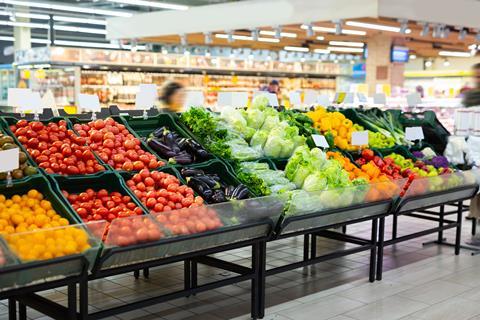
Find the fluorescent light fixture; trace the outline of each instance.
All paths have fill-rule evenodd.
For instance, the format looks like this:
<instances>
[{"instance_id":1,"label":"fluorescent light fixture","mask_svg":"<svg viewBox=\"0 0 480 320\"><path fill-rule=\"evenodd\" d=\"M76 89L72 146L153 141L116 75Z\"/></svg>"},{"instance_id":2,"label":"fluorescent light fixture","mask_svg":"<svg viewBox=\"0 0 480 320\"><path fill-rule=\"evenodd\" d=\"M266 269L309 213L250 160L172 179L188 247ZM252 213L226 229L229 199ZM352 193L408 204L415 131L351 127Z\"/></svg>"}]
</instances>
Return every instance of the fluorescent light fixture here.
<instances>
[{"instance_id":1,"label":"fluorescent light fixture","mask_svg":"<svg viewBox=\"0 0 480 320\"><path fill-rule=\"evenodd\" d=\"M426 68L430 68L433 64L434 63L430 60L426 60L424 64Z\"/></svg>"},{"instance_id":2,"label":"fluorescent light fixture","mask_svg":"<svg viewBox=\"0 0 480 320\"><path fill-rule=\"evenodd\" d=\"M48 20L50 19L49 15L40 14L36 14L20 12L16 12L14 15L16 16L14 17L28 18L42 20ZM0 11L0 15L9 16L13 15L12 14L12 12L2 11Z\"/></svg>"},{"instance_id":3,"label":"fluorescent light fixture","mask_svg":"<svg viewBox=\"0 0 480 320\"><path fill-rule=\"evenodd\" d=\"M316 53L322 54L326 54L330 53L330 50L326 49L322 49L318 48L313 50L315 54Z\"/></svg>"},{"instance_id":4,"label":"fluorescent light fixture","mask_svg":"<svg viewBox=\"0 0 480 320\"><path fill-rule=\"evenodd\" d=\"M98 34L104 34L104 35L108 32L104 29L88 28L71 26L55 25L53 26L54 30L62 31L77 32L83 33Z\"/></svg>"},{"instance_id":5,"label":"fluorescent light fixture","mask_svg":"<svg viewBox=\"0 0 480 320\"><path fill-rule=\"evenodd\" d=\"M329 41L329 45L336 46L356 47L364 47L364 43L362 42L357 42L339 41Z\"/></svg>"},{"instance_id":6,"label":"fluorescent light fixture","mask_svg":"<svg viewBox=\"0 0 480 320\"><path fill-rule=\"evenodd\" d=\"M477 49L477 45L476 44L472 44L468 46L468 49L472 50Z\"/></svg>"},{"instance_id":7,"label":"fluorescent light fixture","mask_svg":"<svg viewBox=\"0 0 480 320\"><path fill-rule=\"evenodd\" d=\"M369 29L385 31L394 32L400 33L401 29L400 27L390 26L377 24L367 23L355 21L348 21L344 24L351 26ZM411 29L407 29L406 28L405 33L411 33Z\"/></svg>"},{"instance_id":8,"label":"fluorescent light fixture","mask_svg":"<svg viewBox=\"0 0 480 320\"><path fill-rule=\"evenodd\" d=\"M326 40L325 39L325 37L323 36L317 36L316 39L320 41Z\"/></svg>"},{"instance_id":9,"label":"fluorescent light fixture","mask_svg":"<svg viewBox=\"0 0 480 320\"><path fill-rule=\"evenodd\" d=\"M181 5L170 3L152 1L140 0L109 0L107 1L111 2L130 5L143 6L149 7L156 8L171 10L187 10L190 8L189 7L185 5Z\"/></svg>"},{"instance_id":10,"label":"fluorescent light fixture","mask_svg":"<svg viewBox=\"0 0 480 320\"><path fill-rule=\"evenodd\" d=\"M250 41L254 41L254 39L252 36L240 35L233 34L232 37L235 40ZM257 39L259 40L257 41L264 42L277 43L281 41L279 39L271 38L267 38L261 37ZM215 37L221 39L227 39L228 41L228 34L215 34Z\"/></svg>"},{"instance_id":11,"label":"fluorescent light fixture","mask_svg":"<svg viewBox=\"0 0 480 320\"><path fill-rule=\"evenodd\" d=\"M45 68L49 68L52 66L49 64L37 64L33 65L33 68L41 69Z\"/></svg>"},{"instance_id":12,"label":"fluorescent light fixture","mask_svg":"<svg viewBox=\"0 0 480 320\"><path fill-rule=\"evenodd\" d=\"M15 27L23 27L32 28L45 29L49 29L49 25L45 24L33 23L26 22L8 21L0 21L0 25L3 25Z\"/></svg>"},{"instance_id":13,"label":"fluorescent light fixture","mask_svg":"<svg viewBox=\"0 0 480 320\"><path fill-rule=\"evenodd\" d=\"M317 32L334 33L336 32L336 28L323 27L317 26L312 26L313 30ZM355 35L359 35L363 36L367 34L365 33L367 32L358 30L344 29L342 28L341 32L342 34ZM308 29L308 25L301 25L301 28L306 30Z\"/></svg>"},{"instance_id":14,"label":"fluorescent light fixture","mask_svg":"<svg viewBox=\"0 0 480 320\"><path fill-rule=\"evenodd\" d=\"M282 37L289 38L296 38L297 36L297 34L295 33L284 32L280 32L280 36ZM274 31L262 30L259 32L261 36L262 35L275 36L276 34L276 32Z\"/></svg>"},{"instance_id":15,"label":"fluorescent light fixture","mask_svg":"<svg viewBox=\"0 0 480 320\"><path fill-rule=\"evenodd\" d=\"M471 57L471 53L470 52L456 51L440 51L437 53L441 56L459 57Z\"/></svg>"},{"instance_id":16,"label":"fluorescent light fixture","mask_svg":"<svg viewBox=\"0 0 480 320\"><path fill-rule=\"evenodd\" d=\"M443 66L447 67L450 66L450 63L446 58L444 62L443 61Z\"/></svg>"},{"instance_id":17,"label":"fluorescent light fixture","mask_svg":"<svg viewBox=\"0 0 480 320\"><path fill-rule=\"evenodd\" d=\"M284 50L288 51L305 52L309 52L309 48L305 47L288 46L286 46L285 45Z\"/></svg>"},{"instance_id":18,"label":"fluorescent light fixture","mask_svg":"<svg viewBox=\"0 0 480 320\"><path fill-rule=\"evenodd\" d=\"M73 17L61 16L56 16L56 15L52 17L54 21L68 22L75 23L89 24L98 25L106 25L106 21L104 20L90 19Z\"/></svg>"},{"instance_id":19,"label":"fluorescent light fixture","mask_svg":"<svg viewBox=\"0 0 480 320\"><path fill-rule=\"evenodd\" d=\"M365 50L363 48L347 47L336 47L330 46L326 48L332 52L340 52L357 53L361 53Z\"/></svg>"},{"instance_id":20,"label":"fluorescent light fixture","mask_svg":"<svg viewBox=\"0 0 480 320\"><path fill-rule=\"evenodd\" d=\"M35 8L39 8L53 10L73 12L80 13L84 13L101 15L121 17L130 17L134 15L129 12L114 10L109 10L94 8L82 7L78 5L65 5L61 4L47 3L35 1L7 0L0 0L0 3L16 6L30 7Z\"/></svg>"},{"instance_id":21,"label":"fluorescent light fixture","mask_svg":"<svg viewBox=\"0 0 480 320\"><path fill-rule=\"evenodd\" d=\"M410 60L414 60L418 57L414 54L410 54L409 57Z\"/></svg>"},{"instance_id":22,"label":"fluorescent light fixture","mask_svg":"<svg viewBox=\"0 0 480 320\"><path fill-rule=\"evenodd\" d=\"M93 42L69 41L67 40L55 40L53 44L63 46L84 47L95 48L116 49L127 49L127 50L131 49L131 45L123 45L121 48L119 44ZM139 45L137 47L138 50L145 50L145 46Z\"/></svg>"}]
</instances>

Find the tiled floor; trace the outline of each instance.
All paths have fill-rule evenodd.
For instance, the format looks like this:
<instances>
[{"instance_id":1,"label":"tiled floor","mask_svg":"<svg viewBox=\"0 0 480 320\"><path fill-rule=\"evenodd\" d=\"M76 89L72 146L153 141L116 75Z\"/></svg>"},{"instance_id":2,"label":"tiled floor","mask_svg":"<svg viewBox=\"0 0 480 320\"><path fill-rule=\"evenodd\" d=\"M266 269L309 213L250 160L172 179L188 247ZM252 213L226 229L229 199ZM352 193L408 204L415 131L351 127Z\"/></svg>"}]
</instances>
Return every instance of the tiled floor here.
<instances>
[{"instance_id":1,"label":"tiled floor","mask_svg":"<svg viewBox=\"0 0 480 320\"><path fill-rule=\"evenodd\" d=\"M480 320L480 309L477 305L480 300L480 278L478 272L480 257L472 257L465 249L460 256L454 256L452 247L422 246L423 242L434 239L432 235L386 248L384 281L371 284L367 281L369 252L365 252L333 260L304 269L299 269L267 278L267 310L265 319L286 320L321 319L338 320L372 320L376 319L431 320ZM112 317L107 319L125 319L138 320L159 319L168 320L187 319L192 320L249 319L250 301L250 281L199 294L193 297L180 299ZM183 264L176 264L151 270L150 279L135 280L131 274L125 274L94 282L90 286L90 310L93 311L183 288ZM293 238L270 243L267 252L267 267L278 266L301 259L303 253L302 238ZM419 230L434 223L403 217L400 221L399 233ZM221 258L248 266L250 262L248 248L220 254ZM230 276L228 272L201 266L199 270L200 282L210 279L220 279ZM337 248L352 246L331 240L318 239L318 254ZM66 303L66 288L41 293L60 303ZM369 235L370 224L362 223L349 228L349 233L357 235ZM463 229L463 240L469 239L471 222L465 222ZM29 319L47 319L30 308L28 312ZM0 303L0 320L7 319L7 307ZM448 239L453 239L454 230L446 232ZM390 231L390 220L386 228Z\"/></svg>"}]
</instances>

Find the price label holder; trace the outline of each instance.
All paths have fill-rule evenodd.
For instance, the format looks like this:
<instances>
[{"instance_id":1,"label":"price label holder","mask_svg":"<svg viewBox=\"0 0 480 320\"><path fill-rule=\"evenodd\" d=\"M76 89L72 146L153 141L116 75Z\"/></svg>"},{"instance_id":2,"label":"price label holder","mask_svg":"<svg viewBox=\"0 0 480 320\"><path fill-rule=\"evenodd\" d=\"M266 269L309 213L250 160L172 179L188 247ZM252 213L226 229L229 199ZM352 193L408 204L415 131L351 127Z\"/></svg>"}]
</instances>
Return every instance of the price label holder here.
<instances>
[{"instance_id":1,"label":"price label holder","mask_svg":"<svg viewBox=\"0 0 480 320\"><path fill-rule=\"evenodd\" d=\"M7 187L11 187L13 185L12 180L11 172L14 170L19 168L19 153L20 149L18 148L14 148L12 149L0 151L0 159L2 159L0 162L0 172L7 172Z\"/></svg>"},{"instance_id":2,"label":"price label holder","mask_svg":"<svg viewBox=\"0 0 480 320\"><path fill-rule=\"evenodd\" d=\"M323 148L325 149L330 147L325 137L326 136L315 134L311 136L314 142L317 147Z\"/></svg>"},{"instance_id":3,"label":"price label holder","mask_svg":"<svg viewBox=\"0 0 480 320\"><path fill-rule=\"evenodd\" d=\"M343 103L345 99L346 95L346 93L344 92L338 92L335 94L334 103L339 104Z\"/></svg>"},{"instance_id":4,"label":"price label holder","mask_svg":"<svg viewBox=\"0 0 480 320\"><path fill-rule=\"evenodd\" d=\"M411 107L415 107L420 104L422 103L421 96L418 92L414 92L414 93L409 94L406 96L407 102L407 106Z\"/></svg>"},{"instance_id":5,"label":"price label holder","mask_svg":"<svg viewBox=\"0 0 480 320\"><path fill-rule=\"evenodd\" d=\"M143 109L143 118L147 120L148 116L147 110L154 106L157 98L157 88L156 84L140 84L138 87L138 92L136 96L135 106L136 110Z\"/></svg>"},{"instance_id":6,"label":"price label holder","mask_svg":"<svg viewBox=\"0 0 480 320\"><path fill-rule=\"evenodd\" d=\"M99 99L97 95L85 94L79 94L78 100L79 104L79 108L83 111L92 112L92 121L96 121L96 112L100 112L101 110Z\"/></svg>"},{"instance_id":7,"label":"price label holder","mask_svg":"<svg viewBox=\"0 0 480 320\"><path fill-rule=\"evenodd\" d=\"M317 104L325 108L329 107L331 103L330 100L329 96L325 94L321 94L323 95L318 96L317 100Z\"/></svg>"},{"instance_id":8,"label":"price label holder","mask_svg":"<svg viewBox=\"0 0 480 320\"><path fill-rule=\"evenodd\" d=\"M352 146L358 146L359 148L359 152L361 152L362 147L368 146L369 142L368 131L355 131L357 132L352 132L351 141Z\"/></svg>"},{"instance_id":9,"label":"price label holder","mask_svg":"<svg viewBox=\"0 0 480 320\"><path fill-rule=\"evenodd\" d=\"M375 93L373 97L374 104L386 105L386 97L385 93Z\"/></svg>"},{"instance_id":10,"label":"price label holder","mask_svg":"<svg viewBox=\"0 0 480 320\"><path fill-rule=\"evenodd\" d=\"M424 138L423 128L421 127L406 127L405 130L405 139L409 141L412 141L419 140L420 144Z\"/></svg>"},{"instance_id":11,"label":"price label holder","mask_svg":"<svg viewBox=\"0 0 480 320\"><path fill-rule=\"evenodd\" d=\"M305 90L304 95L304 104L308 106L314 105L317 100L318 96L318 95L316 91L312 90Z\"/></svg>"}]
</instances>

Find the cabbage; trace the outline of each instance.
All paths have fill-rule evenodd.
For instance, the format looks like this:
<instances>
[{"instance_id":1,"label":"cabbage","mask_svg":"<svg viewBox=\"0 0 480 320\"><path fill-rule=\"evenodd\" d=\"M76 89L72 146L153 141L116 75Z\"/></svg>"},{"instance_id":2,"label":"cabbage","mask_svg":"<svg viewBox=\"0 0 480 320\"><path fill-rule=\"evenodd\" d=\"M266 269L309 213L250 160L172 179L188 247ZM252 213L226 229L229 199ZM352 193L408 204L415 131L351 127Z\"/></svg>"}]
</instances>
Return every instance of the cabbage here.
<instances>
[{"instance_id":1,"label":"cabbage","mask_svg":"<svg viewBox=\"0 0 480 320\"><path fill-rule=\"evenodd\" d=\"M246 117L248 126L252 128L257 129L261 128L265 120L266 116L261 110L253 108L251 108L246 111Z\"/></svg>"},{"instance_id":2,"label":"cabbage","mask_svg":"<svg viewBox=\"0 0 480 320\"><path fill-rule=\"evenodd\" d=\"M261 131L257 131L253 136L250 141L250 145L251 147L256 148L263 149L264 146L267 140L269 135L267 131L259 130Z\"/></svg>"},{"instance_id":3,"label":"cabbage","mask_svg":"<svg viewBox=\"0 0 480 320\"><path fill-rule=\"evenodd\" d=\"M319 193L311 193L301 190L296 191L292 191L291 196L288 207L285 213L287 216L296 215L301 215L310 213L314 212L318 212L322 210L322 204Z\"/></svg>"},{"instance_id":4,"label":"cabbage","mask_svg":"<svg viewBox=\"0 0 480 320\"><path fill-rule=\"evenodd\" d=\"M282 151L280 155L280 158L289 158L294 150L295 145L289 140L284 140L284 145L283 143Z\"/></svg>"},{"instance_id":5,"label":"cabbage","mask_svg":"<svg viewBox=\"0 0 480 320\"><path fill-rule=\"evenodd\" d=\"M269 106L269 102L268 98L264 95L258 95L253 99L251 108L256 108L261 109L265 108Z\"/></svg>"},{"instance_id":6,"label":"cabbage","mask_svg":"<svg viewBox=\"0 0 480 320\"><path fill-rule=\"evenodd\" d=\"M299 135L295 137L294 136L292 140L294 145L294 149L295 149L300 146L302 146L306 144L306 137Z\"/></svg>"},{"instance_id":7,"label":"cabbage","mask_svg":"<svg viewBox=\"0 0 480 320\"><path fill-rule=\"evenodd\" d=\"M275 115L271 116L267 116L261 128L261 129L269 132L273 129L276 128L278 128L280 123L279 117Z\"/></svg>"},{"instance_id":8,"label":"cabbage","mask_svg":"<svg viewBox=\"0 0 480 320\"><path fill-rule=\"evenodd\" d=\"M302 188L306 191L310 192L317 191L325 190L327 187L327 180L321 172L317 171L308 176L305 180Z\"/></svg>"},{"instance_id":9,"label":"cabbage","mask_svg":"<svg viewBox=\"0 0 480 320\"><path fill-rule=\"evenodd\" d=\"M299 166L295 172L293 179L290 180L299 188L303 188L302 187L306 178L310 175L311 171L309 166Z\"/></svg>"},{"instance_id":10,"label":"cabbage","mask_svg":"<svg viewBox=\"0 0 480 320\"><path fill-rule=\"evenodd\" d=\"M282 146L284 142L280 137L276 136L270 135L266 142L264 147L264 151L265 155L270 157L279 158L282 152Z\"/></svg>"},{"instance_id":11,"label":"cabbage","mask_svg":"<svg viewBox=\"0 0 480 320\"><path fill-rule=\"evenodd\" d=\"M334 190L328 190L321 192L320 193L320 203L326 208L332 209L339 208L341 207L344 202L343 199L343 190L332 189Z\"/></svg>"}]
</instances>

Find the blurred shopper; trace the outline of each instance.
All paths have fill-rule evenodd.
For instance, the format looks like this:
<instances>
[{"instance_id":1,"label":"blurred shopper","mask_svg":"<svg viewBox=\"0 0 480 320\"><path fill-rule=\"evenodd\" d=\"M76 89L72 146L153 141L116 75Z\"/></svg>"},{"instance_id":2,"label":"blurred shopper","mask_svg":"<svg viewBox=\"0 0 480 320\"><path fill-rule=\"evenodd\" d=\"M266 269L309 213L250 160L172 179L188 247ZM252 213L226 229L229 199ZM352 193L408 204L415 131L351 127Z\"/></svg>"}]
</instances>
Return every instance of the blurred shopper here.
<instances>
[{"instance_id":1,"label":"blurred shopper","mask_svg":"<svg viewBox=\"0 0 480 320\"><path fill-rule=\"evenodd\" d=\"M185 90L182 84L176 82L170 81L172 82L167 82L162 86L160 95L161 109L172 112L179 112L183 110L185 99Z\"/></svg>"},{"instance_id":2,"label":"blurred shopper","mask_svg":"<svg viewBox=\"0 0 480 320\"><path fill-rule=\"evenodd\" d=\"M280 93L280 85L279 81L274 79L275 80L271 80L267 86L264 86L259 90L263 91L267 91L267 92L276 94L278 96Z\"/></svg>"},{"instance_id":3,"label":"blurred shopper","mask_svg":"<svg viewBox=\"0 0 480 320\"><path fill-rule=\"evenodd\" d=\"M472 90L465 92L465 94L462 102L465 107L469 107L480 106L480 63L477 63L472 67L474 84L475 87ZM473 199L471 199L469 211L469 217L477 219L480 219L480 195L477 194ZM469 243L470 245L480 246L480 235L475 235Z\"/></svg>"},{"instance_id":4,"label":"blurred shopper","mask_svg":"<svg viewBox=\"0 0 480 320\"><path fill-rule=\"evenodd\" d=\"M420 94L421 98L424 98L424 90L423 86L419 85L416 88L416 92L418 92Z\"/></svg>"},{"instance_id":5,"label":"blurred shopper","mask_svg":"<svg viewBox=\"0 0 480 320\"><path fill-rule=\"evenodd\" d=\"M472 67L474 84L475 87L471 90L466 92L465 93L462 103L466 107L480 106L480 63L477 63Z\"/></svg>"}]
</instances>

